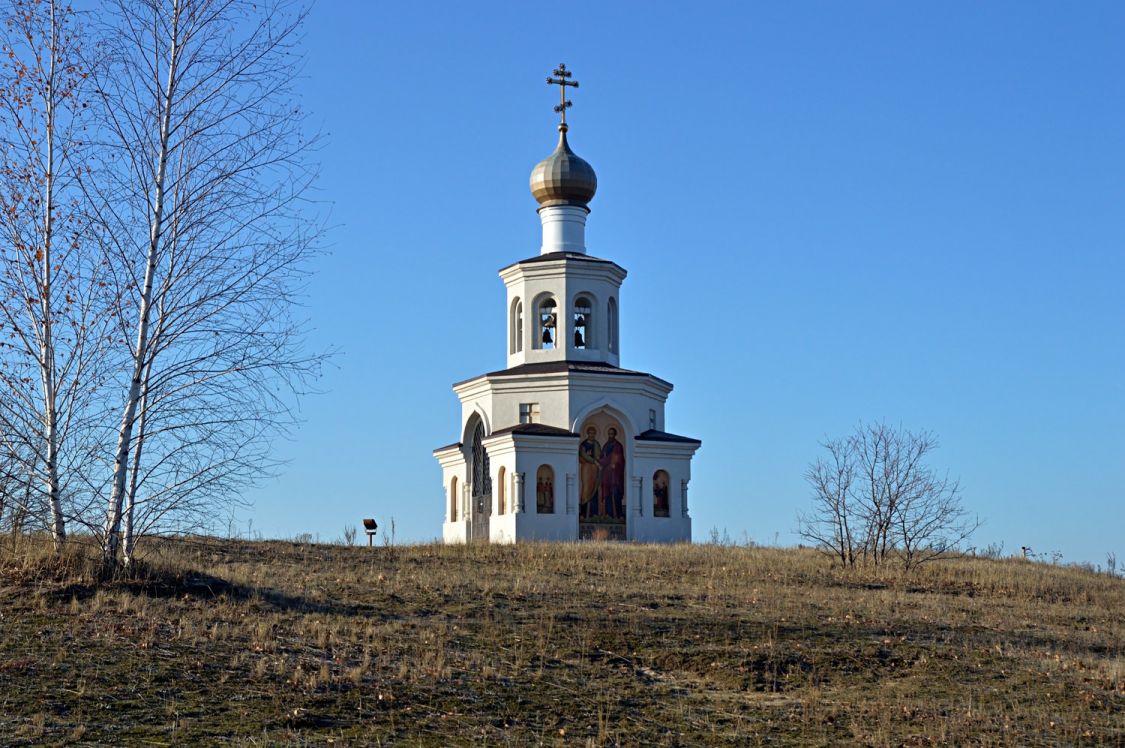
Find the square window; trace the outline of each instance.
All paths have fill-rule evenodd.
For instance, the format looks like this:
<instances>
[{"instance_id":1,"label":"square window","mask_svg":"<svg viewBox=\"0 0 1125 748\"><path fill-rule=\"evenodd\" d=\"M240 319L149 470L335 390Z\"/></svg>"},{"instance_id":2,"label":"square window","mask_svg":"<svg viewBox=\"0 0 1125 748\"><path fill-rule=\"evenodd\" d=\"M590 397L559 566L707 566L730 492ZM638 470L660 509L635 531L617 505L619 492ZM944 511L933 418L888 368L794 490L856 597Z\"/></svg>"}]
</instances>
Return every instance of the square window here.
<instances>
[{"instance_id":1,"label":"square window","mask_svg":"<svg viewBox=\"0 0 1125 748\"><path fill-rule=\"evenodd\" d=\"M519 421L521 424L536 423L540 423L539 403L520 403Z\"/></svg>"}]
</instances>

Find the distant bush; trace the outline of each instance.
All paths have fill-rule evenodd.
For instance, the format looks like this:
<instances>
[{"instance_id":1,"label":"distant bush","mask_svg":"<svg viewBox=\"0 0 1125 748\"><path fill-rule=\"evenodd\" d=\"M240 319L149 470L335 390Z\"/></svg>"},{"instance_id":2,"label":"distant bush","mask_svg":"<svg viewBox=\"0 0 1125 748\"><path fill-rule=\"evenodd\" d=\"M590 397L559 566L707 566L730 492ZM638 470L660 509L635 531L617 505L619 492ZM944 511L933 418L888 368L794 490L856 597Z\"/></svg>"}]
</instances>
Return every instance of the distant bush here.
<instances>
[{"instance_id":1,"label":"distant bush","mask_svg":"<svg viewBox=\"0 0 1125 748\"><path fill-rule=\"evenodd\" d=\"M936 437L928 432L915 433L879 423L860 425L851 436L822 443L829 456L815 460L806 471L806 478L814 490L812 512L798 514L800 535L850 568L860 565L880 566L895 558L907 569L950 555L980 526L979 520L970 519L962 506L959 482L928 467L924 461L938 445Z\"/></svg>"}]
</instances>

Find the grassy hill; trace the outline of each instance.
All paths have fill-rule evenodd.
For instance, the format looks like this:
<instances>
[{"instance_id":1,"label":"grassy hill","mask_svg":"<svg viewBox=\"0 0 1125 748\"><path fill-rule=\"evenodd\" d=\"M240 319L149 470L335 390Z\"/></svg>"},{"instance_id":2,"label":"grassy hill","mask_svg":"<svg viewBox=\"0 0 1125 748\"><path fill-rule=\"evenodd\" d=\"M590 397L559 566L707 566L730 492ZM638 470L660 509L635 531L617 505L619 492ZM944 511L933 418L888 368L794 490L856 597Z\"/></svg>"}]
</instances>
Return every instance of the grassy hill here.
<instances>
[{"instance_id":1,"label":"grassy hill","mask_svg":"<svg viewBox=\"0 0 1125 748\"><path fill-rule=\"evenodd\" d=\"M1125 745L1125 580L1078 569L1015 560L962 559L920 569L910 576L845 573L810 551L704 546L656 547L606 544L446 547L429 545L370 549L277 542L172 540L151 546L138 577L95 587L80 542L54 561L39 540L0 539L0 737L5 745L88 743L166 745L213 743L425 745L795 745L952 746Z\"/></svg>"}]
</instances>

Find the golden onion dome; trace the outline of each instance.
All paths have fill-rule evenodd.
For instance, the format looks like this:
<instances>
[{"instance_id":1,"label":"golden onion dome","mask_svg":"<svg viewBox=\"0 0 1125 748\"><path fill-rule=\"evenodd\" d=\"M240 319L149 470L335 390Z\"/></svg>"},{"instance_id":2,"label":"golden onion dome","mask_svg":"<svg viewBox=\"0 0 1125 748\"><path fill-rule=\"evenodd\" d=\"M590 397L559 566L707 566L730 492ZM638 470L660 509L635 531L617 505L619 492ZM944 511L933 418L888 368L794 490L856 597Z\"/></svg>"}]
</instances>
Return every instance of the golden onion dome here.
<instances>
[{"instance_id":1,"label":"golden onion dome","mask_svg":"<svg viewBox=\"0 0 1125 748\"><path fill-rule=\"evenodd\" d=\"M568 129L565 122L559 125L560 136L558 145L552 154L535 166L530 176L530 189L540 208L554 206L568 205L585 207L594 196L597 186L596 174L590 164L575 154L568 145L566 134Z\"/></svg>"}]
</instances>

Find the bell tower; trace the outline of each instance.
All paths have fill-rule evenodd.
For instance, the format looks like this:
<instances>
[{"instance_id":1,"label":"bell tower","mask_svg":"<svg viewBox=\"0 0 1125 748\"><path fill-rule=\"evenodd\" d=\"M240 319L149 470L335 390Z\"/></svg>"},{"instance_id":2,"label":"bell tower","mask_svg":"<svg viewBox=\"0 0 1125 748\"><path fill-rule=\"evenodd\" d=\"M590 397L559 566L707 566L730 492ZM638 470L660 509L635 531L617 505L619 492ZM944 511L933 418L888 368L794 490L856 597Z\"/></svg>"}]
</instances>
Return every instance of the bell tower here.
<instances>
[{"instance_id":1,"label":"bell tower","mask_svg":"<svg viewBox=\"0 0 1125 748\"><path fill-rule=\"evenodd\" d=\"M508 366L563 361L597 361L617 365L620 357L619 320L620 288L627 272L614 263L587 255L585 236L586 219L590 212L589 204L598 189L594 168L571 149L567 137L566 111L573 103L566 99L566 88L580 85L562 63L546 81L560 87L560 102L554 109L560 114L559 139L555 150L532 169L529 190L537 202L542 229L542 240L539 255L499 271L507 289L508 317Z\"/></svg>"},{"instance_id":2,"label":"bell tower","mask_svg":"<svg viewBox=\"0 0 1125 748\"><path fill-rule=\"evenodd\" d=\"M558 145L531 171L530 188L542 226L539 254L503 267L498 273L506 288L506 368L456 383L453 388L461 403L461 441L433 450L443 472L445 503L443 536L447 542L608 539L660 542L690 542L691 528L687 494L692 458L701 441L665 432L664 406L673 385L651 374L621 368L620 303L626 271L615 262L589 254L586 243L586 221L598 186L594 168L569 147L566 91L579 85L561 63L546 82L560 87Z\"/></svg>"}]
</instances>

